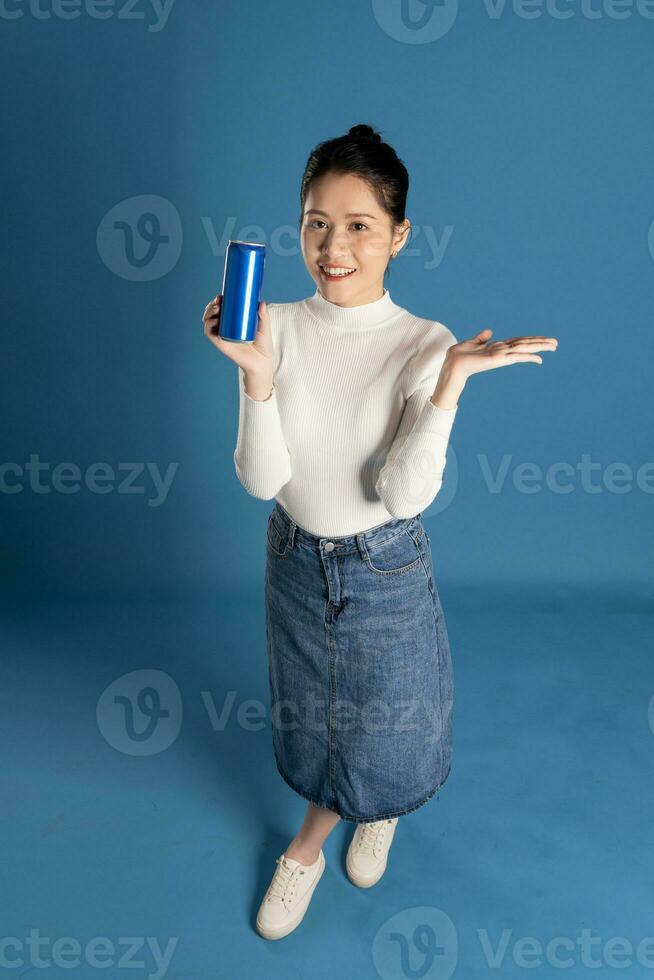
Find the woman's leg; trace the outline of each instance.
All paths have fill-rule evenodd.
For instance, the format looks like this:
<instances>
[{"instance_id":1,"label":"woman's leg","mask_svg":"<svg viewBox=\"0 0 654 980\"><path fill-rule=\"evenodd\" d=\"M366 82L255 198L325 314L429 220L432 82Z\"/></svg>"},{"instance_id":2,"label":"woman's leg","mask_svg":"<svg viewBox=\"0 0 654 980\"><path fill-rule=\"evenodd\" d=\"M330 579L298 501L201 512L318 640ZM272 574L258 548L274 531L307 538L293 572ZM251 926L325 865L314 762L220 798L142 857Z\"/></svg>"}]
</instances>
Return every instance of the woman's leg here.
<instances>
[{"instance_id":1,"label":"woman's leg","mask_svg":"<svg viewBox=\"0 0 654 980\"><path fill-rule=\"evenodd\" d=\"M313 864L317 860L322 845L334 827L341 818L334 812L309 802L302 826L285 851L285 855L305 865Z\"/></svg>"}]
</instances>

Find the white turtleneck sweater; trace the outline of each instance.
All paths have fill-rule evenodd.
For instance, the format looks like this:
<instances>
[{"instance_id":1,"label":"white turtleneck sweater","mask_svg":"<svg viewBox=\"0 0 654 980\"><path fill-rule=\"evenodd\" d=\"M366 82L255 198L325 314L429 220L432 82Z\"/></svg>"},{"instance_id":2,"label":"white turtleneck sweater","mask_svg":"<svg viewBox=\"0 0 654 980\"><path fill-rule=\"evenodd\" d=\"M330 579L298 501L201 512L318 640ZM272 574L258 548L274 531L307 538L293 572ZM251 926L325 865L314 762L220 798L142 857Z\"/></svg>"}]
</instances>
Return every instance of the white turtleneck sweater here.
<instances>
[{"instance_id":1,"label":"white turtleneck sweater","mask_svg":"<svg viewBox=\"0 0 654 980\"><path fill-rule=\"evenodd\" d=\"M394 303L387 288L381 299L349 309L327 301L318 291L302 301L268 304L274 356L274 384L268 400L256 400L245 394L243 370L239 367L239 424L234 460L237 476L248 493L260 499L276 499L302 528L318 536L345 536L367 530L396 517L411 517L426 509L441 488L450 433L458 407L450 410L435 407L431 400L447 348L458 342L452 332L440 322L418 317Z\"/></svg>"}]
</instances>

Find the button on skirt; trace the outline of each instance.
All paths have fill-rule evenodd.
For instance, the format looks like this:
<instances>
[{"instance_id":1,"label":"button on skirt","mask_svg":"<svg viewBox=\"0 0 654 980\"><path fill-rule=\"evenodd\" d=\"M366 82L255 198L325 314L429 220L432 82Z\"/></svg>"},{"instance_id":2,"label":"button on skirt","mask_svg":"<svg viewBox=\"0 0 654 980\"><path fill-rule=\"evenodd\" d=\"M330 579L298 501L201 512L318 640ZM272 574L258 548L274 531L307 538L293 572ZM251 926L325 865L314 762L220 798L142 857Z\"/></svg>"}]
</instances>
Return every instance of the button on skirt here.
<instances>
[{"instance_id":1,"label":"button on skirt","mask_svg":"<svg viewBox=\"0 0 654 980\"><path fill-rule=\"evenodd\" d=\"M356 535L329 538L314 535L301 527L277 501L268 519L266 535L265 608L272 742L277 769L289 786L301 796L349 821L366 822L398 816L417 809L434 796L449 775L452 751L453 673L446 624L434 577L430 544L420 513L412 518L396 518Z\"/></svg>"}]
</instances>

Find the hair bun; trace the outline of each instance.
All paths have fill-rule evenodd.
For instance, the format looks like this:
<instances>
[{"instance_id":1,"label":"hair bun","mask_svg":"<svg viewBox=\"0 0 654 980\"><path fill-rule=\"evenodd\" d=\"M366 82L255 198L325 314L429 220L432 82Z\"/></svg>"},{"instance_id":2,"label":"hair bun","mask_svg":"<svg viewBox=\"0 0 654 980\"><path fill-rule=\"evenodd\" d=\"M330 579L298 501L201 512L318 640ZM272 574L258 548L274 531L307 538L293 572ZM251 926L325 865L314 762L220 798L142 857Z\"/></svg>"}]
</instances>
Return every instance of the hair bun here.
<instances>
[{"instance_id":1,"label":"hair bun","mask_svg":"<svg viewBox=\"0 0 654 980\"><path fill-rule=\"evenodd\" d=\"M381 143L381 136L370 126L366 124L359 124L350 128L348 135L362 142Z\"/></svg>"}]
</instances>

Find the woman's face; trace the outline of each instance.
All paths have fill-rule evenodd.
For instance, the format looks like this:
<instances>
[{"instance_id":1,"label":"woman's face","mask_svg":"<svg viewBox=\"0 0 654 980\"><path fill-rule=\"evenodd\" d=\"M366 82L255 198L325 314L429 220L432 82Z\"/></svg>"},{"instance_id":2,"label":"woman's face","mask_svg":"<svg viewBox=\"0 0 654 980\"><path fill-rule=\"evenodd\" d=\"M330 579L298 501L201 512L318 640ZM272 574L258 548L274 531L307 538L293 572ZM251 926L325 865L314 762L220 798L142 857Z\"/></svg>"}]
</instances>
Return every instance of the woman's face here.
<instances>
[{"instance_id":1,"label":"woman's face","mask_svg":"<svg viewBox=\"0 0 654 980\"><path fill-rule=\"evenodd\" d=\"M301 226L301 247L305 263L322 296L329 301L345 307L361 305L380 299L384 293L383 277L392 251L400 249L409 233L410 224L407 218L397 231L393 227L389 215L382 210L370 186L358 176L330 172L313 181L307 194ZM328 270L346 274L329 276Z\"/></svg>"}]
</instances>

